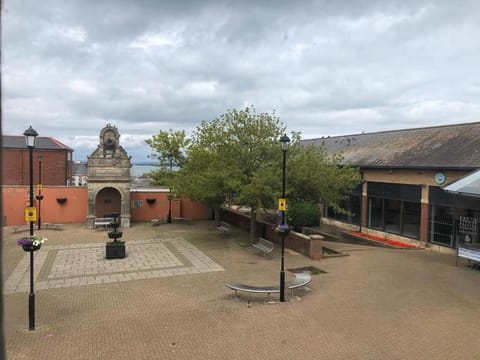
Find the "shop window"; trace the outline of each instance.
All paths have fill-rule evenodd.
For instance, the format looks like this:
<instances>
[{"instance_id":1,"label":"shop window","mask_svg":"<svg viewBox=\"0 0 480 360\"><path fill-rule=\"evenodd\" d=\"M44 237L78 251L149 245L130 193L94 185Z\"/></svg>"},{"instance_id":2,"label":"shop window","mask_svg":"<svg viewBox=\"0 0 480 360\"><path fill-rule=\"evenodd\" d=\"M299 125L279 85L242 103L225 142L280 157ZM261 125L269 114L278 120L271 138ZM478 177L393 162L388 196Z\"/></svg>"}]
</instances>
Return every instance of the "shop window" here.
<instances>
[{"instance_id":1,"label":"shop window","mask_svg":"<svg viewBox=\"0 0 480 360\"><path fill-rule=\"evenodd\" d=\"M368 203L369 212L368 216L369 220L369 227L375 229L383 230L383 199L379 198L371 197L373 198L369 198L369 205Z\"/></svg>"},{"instance_id":2,"label":"shop window","mask_svg":"<svg viewBox=\"0 0 480 360\"><path fill-rule=\"evenodd\" d=\"M435 205L430 205L430 242L438 244L448 246L453 246L454 223L453 208Z\"/></svg>"},{"instance_id":3,"label":"shop window","mask_svg":"<svg viewBox=\"0 0 480 360\"><path fill-rule=\"evenodd\" d=\"M384 199L384 226L385 224L384 230L387 232L397 234L401 234L401 200Z\"/></svg>"},{"instance_id":4,"label":"shop window","mask_svg":"<svg viewBox=\"0 0 480 360\"><path fill-rule=\"evenodd\" d=\"M335 212L331 207L325 207L325 217L330 218L347 223L359 225L361 220L361 185L360 185L351 192L353 193L346 194L346 198L340 201L339 204L340 207L348 212L347 214Z\"/></svg>"},{"instance_id":5,"label":"shop window","mask_svg":"<svg viewBox=\"0 0 480 360\"><path fill-rule=\"evenodd\" d=\"M402 231L405 236L418 239L420 236L420 225L421 211L421 207L419 203L407 202L403 202L403 227Z\"/></svg>"},{"instance_id":6,"label":"shop window","mask_svg":"<svg viewBox=\"0 0 480 360\"><path fill-rule=\"evenodd\" d=\"M420 204L421 194L421 187L417 185L394 184L386 183L374 183L372 182L367 184L368 198L368 211L367 218L368 227L391 233L418 239L420 235L420 230L421 208Z\"/></svg>"}]
</instances>

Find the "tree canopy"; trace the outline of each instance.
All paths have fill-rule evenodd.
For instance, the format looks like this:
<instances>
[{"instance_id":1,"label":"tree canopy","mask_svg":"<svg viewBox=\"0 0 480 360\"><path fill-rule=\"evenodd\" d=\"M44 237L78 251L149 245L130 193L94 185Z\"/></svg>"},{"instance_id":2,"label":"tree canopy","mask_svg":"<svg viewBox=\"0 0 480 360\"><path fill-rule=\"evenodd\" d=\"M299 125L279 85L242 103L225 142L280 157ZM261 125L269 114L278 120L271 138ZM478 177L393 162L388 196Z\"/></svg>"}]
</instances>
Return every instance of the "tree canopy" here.
<instances>
[{"instance_id":1,"label":"tree canopy","mask_svg":"<svg viewBox=\"0 0 480 360\"><path fill-rule=\"evenodd\" d=\"M149 174L152 178L155 185L167 185L171 187L173 183L173 174L172 170L183 166L186 159L185 152L190 143L190 139L187 138L184 130L174 132L170 129L167 133L167 131L160 130L158 134L153 136L145 141L152 149L154 151L149 157L159 160L159 169L154 171Z\"/></svg>"},{"instance_id":2,"label":"tree canopy","mask_svg":"<svg viewBox=\"0 0 480 360\"><path fill-rule=\"evenodd\" d=\"M178 165L179 169L171 179L169 186L174 186L177 192L215 209L217 221L220 207L229 194L233 195L235 203L251 207L251 237L255 236L255 221L258 210L262 208L276 208L282 189L282 151L279 139L286 129L274 112L257 114L255 109L252 105L241 110L232 109L212 121L203 121L193 133L191 139L187 139L184 132L161 132L146 142L158 152L153 156L160 160L161 169L170 168ZM291 145L287 152L286 197L290 203L305 201L316 204L322 201L335 209L340 210L339 204L344 192L358 185L360 178L358 170L343 164L343 157L335 155L328 155L323 147L301 145L299 133L292 132Z\"/></svg>"}]
</instances>

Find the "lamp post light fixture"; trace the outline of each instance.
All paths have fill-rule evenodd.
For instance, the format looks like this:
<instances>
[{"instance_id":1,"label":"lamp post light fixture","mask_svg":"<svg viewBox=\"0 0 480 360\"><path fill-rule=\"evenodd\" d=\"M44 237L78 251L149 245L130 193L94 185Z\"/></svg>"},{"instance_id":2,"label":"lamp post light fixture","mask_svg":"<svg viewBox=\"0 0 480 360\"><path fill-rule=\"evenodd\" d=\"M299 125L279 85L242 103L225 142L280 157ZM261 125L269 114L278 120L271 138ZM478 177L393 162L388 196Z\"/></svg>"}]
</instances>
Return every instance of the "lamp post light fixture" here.
<instances>
[{"instance_id":1,"label":"lamp post light fixture","mask_svg":"<svg viewBox=\"0 0 480 360\"><path fill-rule=\"evenodd\" d=\"M23 134L25 137L27 147L29 151L29 205L31 209L33 206L33 148L35 147L36 139L38 133L30 126ZM35 330L35 305L34 282L34 252L30 250L30 282L29 305L29 330ZM34 221L30 221L30 236L33 237L34 233Z\"/></svg>"},{"instance_id":2,"label":"lamp post light fixture","mask_svg":"<svg viewBox=\"0 0 480 360\"><path fill-rule=\"evenodd\" d=\"M282 179L282 199L285 199L285 194L286 172L286 156L290 141L290 138L285 134L278 139L280 140L283 154ZM283 232L281 235L281 259L280 282L280 301L285 303L285 281L284 258L285 239L285 235ZM281 225L285 225L285 209L281 210Z\"/></svg>"}]
</instances>

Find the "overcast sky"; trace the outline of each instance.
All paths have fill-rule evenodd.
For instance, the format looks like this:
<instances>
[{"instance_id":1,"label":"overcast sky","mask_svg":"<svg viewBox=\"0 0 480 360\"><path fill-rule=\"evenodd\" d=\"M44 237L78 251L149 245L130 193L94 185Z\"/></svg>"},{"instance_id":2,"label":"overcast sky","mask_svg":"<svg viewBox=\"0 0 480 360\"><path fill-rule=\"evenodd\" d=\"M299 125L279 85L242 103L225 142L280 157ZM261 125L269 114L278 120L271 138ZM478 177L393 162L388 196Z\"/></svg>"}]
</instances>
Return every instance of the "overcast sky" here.
<instances>
[{"instance_id":1,"label":"overcast sky","mask_svg":"<svg viewBox=\"0 0 480 360\"><path fill-rule=\"evenodd\" d=\"M480 121L480 1L421 0L309 1L274 0L264 1L189 0L3 0L2 22L3 132L10 135L21 134L30 124L43 136L54 136L74 149L74 159L83 160L96 149L100 130L108 123L118 126L121 144L132 157L133 162L145 160L150 150L143 140L163 130L186 130L189 135L203 120L212 120L230 109L254 104L258 112L275 112L290 131L299 131L307 138L467 122Z\"/></svg>"}]
</instances>

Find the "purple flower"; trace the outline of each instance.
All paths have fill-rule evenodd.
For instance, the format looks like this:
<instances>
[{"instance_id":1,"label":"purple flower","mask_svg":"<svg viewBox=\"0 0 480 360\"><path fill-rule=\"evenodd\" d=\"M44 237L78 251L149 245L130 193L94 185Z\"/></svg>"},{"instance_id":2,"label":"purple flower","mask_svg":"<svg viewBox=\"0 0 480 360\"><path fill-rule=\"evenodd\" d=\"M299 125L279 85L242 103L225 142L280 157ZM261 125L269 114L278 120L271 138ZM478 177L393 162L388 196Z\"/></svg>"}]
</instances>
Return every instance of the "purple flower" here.
<instances>
[{"instance_id":1,"label":"purple flower","mask_svg":"<svg viewBox=\"0 0 480 360\"><path fill-rule=\"evenodd\" d=\"M47 239L48 238L43 237L39 237L34 235L30 237L25 237L17 240L17 245L22 246L27 246L31 245L38 246L44 243Z\"/></svg>"},{"instance_id":2,"label":"purple flower","mask_svg":"<svg viewBox=\"0 0 480 360\"><path fill-rule=\"evenodd\" d=\"M288 224L285 224L281 225L277 225L277 227L275 229L276 232L280 233L284 233L289 231L290 230Z\"/></svg>"},{"instance_id":3,"label":"purple flower","mask_svg":"<svg viewBox=\"0 0 480 360\"><path fill-rule=\"evenodd\" d=\"M32 242L33 241L29 238L22 238L18 240L17 241L17 245L22 246L26 245L30 245Z\"/></svg>"}]
</instances>

